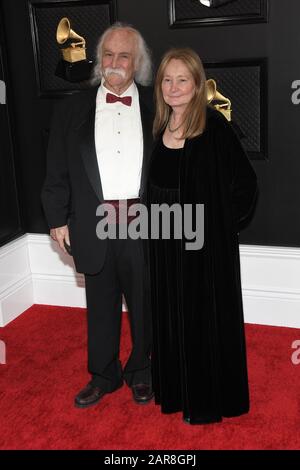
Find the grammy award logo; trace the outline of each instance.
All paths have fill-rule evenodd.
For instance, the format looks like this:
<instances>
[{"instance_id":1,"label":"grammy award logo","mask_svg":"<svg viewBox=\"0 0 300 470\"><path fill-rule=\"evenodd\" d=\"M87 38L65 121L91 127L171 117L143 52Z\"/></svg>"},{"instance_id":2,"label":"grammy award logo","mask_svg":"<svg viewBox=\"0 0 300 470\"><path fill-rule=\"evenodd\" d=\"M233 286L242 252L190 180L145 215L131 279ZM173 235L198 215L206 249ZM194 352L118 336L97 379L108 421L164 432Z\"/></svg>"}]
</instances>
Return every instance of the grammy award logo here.
<instances>
[{"instance_id":1,"label":"grammy award logo","mask_svg":"<svg viewBox=\"0 0 300 470\"><path fill-rule=\"evenodd\" d=\"M236 133L240 139L247 138L245 134L238 123L234 120L232 120L232 111L231 100L220 93L217 89L217 85L215 79L207 79L206 82L207 104L208 104L223 115L231 124Z\"/></svg>"},{"instance_id":2,"label":"grammy award logo","mask_svg":"<svg viewBox=\"0 0 300 470\"><path fill-rule=\"evenodd\" d=\"M58 63L55 74L66 81L75 82L79 82L90 79L90 76L93 62L87 59L86 54L86 42L84 38L78 34L72 29L68 18L64 17L60 21L57 28L56 37L57 43L61 46L62 60Z\"/></svg>"},{"instance_id":3,"label":"grammy award logo","mask_svg":"<svg viewBox=\"0 0 300 470\"><path fill-rule=\"evenodd\" d=\"M207 102L213 106L216 110L220 112L225 116L228 121L231 121L231 111L232 113L231 105L231 101L223 95L217 90L217 85L214 79L208 79L206 82L207 98Z\"/></svg>"}]
</instances>

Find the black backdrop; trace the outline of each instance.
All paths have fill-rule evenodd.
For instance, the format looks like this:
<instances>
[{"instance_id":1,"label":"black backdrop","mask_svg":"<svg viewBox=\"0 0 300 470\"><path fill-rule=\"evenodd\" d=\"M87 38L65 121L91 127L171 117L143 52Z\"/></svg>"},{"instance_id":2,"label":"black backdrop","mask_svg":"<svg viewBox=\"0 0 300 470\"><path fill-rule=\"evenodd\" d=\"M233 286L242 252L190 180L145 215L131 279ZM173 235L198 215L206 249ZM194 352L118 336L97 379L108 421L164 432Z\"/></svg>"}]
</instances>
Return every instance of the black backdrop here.
<instances>
[{"instance_id":1,"label":"black backdrop","mask_svg":"<svg viewBox=\"0 0 300 470\"><path fill-rule=\"evenodd\" d=\"M300 140L300 105L294 105L291 100L292 90L291 85L294 80L300 79L300 41L299 30L300 0L269 0L269 23L216 26L198 26L191 28L173 29L169 27L168 0L117 0L117 19L131 23L141 31L153 52L154 63L157 64L162 53L171 46L192 46L206 62L259 58L268 58L268 159L252 160L259 180L260 192L256 213L250 226L240 234L240 243L287 246L300 246L300 221L299 214L300 186L298 182L300 174L299 144ZM10 87L9 103L13 122L12 134L15 148L14 154L19 194L12 197L8 191L4 192L14 209L7 211L7 219L1 215L1 230L9 229L9 217L14 210L17 226L19 219L17 208L19 200L23 222L24 232L44 233L48 231L41 207L40 196L46 165L44 136L47 132L53 105L58 98L39 96L27 0L1 0L4 30L5 51L7 55L7 75ZM7 171L4 162L11 159L13 155L1 141L1 171ZM1 184L11 185L10 179L1 178ZM1 131L1 140L7 136Z\"/></svg>"}]
</instances>

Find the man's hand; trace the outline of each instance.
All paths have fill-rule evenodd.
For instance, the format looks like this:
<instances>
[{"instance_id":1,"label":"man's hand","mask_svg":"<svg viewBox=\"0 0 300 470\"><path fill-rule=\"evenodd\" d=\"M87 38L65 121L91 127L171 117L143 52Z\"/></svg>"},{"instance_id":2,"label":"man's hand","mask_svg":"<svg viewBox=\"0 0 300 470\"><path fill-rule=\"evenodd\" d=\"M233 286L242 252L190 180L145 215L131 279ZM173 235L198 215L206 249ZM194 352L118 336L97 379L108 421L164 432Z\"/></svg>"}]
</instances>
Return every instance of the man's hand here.
<instances>
[{"instance_id":1,"label":"man's hand","mask_svg":"<svg viewBox=\"0 0 300 470\"><path fill-rule=\"evenodd\" d=\"M50 231L50 235L53 240L57 241L60 247L63 251L63 252L67 253L66 249L64 245L64 240L69 246L70 244L69 233L68 226L66 225L61 227L53 228Z\"/></svg>"}]
</instances>

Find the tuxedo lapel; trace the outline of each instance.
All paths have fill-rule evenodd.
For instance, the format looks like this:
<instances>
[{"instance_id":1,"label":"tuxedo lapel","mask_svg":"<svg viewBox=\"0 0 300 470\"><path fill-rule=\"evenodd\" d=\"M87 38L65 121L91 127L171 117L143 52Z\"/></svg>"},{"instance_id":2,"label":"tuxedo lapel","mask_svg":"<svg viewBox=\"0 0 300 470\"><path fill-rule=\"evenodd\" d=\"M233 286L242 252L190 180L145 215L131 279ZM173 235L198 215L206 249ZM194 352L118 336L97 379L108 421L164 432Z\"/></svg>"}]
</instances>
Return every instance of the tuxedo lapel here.
<instances>
[{"instance_id":1,"label":"tuxedo lapel","mask_svg":"<svg viewBox=\"0 0 300 470\"><path fill-rule=\"evenodd\" d=\"M95 115L96 105L95 101L96 97L96 92L94 92L91 97L91 101L84 115L83 119L77 129L80 145L81 155L85 169L91 184L100 202L103 202L103 193L97 158L95 144Z\"/></svg>"}]
</instances>

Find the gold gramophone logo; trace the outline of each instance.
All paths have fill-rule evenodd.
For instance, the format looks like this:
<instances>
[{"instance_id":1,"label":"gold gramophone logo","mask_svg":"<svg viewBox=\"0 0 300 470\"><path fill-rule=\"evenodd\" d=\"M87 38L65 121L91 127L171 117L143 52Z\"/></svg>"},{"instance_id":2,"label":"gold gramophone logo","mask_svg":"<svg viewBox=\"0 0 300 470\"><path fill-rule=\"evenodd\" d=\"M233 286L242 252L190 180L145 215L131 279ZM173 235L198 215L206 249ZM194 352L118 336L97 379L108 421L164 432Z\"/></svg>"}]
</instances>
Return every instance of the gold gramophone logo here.
<instances>
[{"instance_id":1,"label":"gold gramophone logo","mask_svg":"<svg viewBox=\"0 0 300 470\"><path fill-rule=\"evenodd\" d=\"M207 97L207 102L211 104L216 110L220 112L225 116L228 121L231 121L231 115L232 111L231 106L231 101L223 95L217 90L217 85L215 80L211 79L210 79L206 81Z\"/></svg>"},{"instance_id":2,"label":"gold gramophone logo","mask_svg":"<svg viewBox=\"0 0 300 470\"><path fill-rule=\"evenodd\" d=\"M70 20L66 17L63 17L59 22L57 27L56 36L57 43L61 46L62 59L59 63L56 70L56 75L67 81L74 82L80 82L89 79L93 62L87 59L86 52L86 40L72 29Z\"/></svg>"},{"instance_id":3,"label":"gold gramophone logo","mask_svg":"<svg viewBox=\"0 0 300 470\"><path fill-rule=\"evenodd\" d=\"M85 39L76 33L71 27L70 22L68 18L64 17L60 21L57 28L56 37L58 44L65 45L62 50L63 59L68 62L74 63L82 60L86 60L86 43Z\"/></svg>"}]
</instances>

